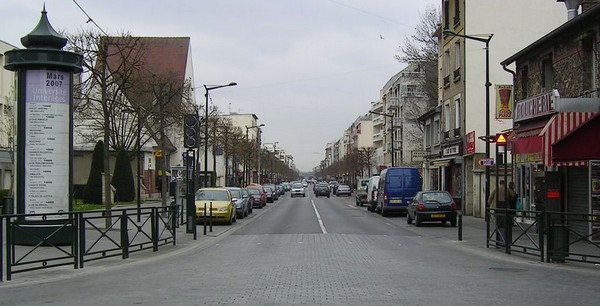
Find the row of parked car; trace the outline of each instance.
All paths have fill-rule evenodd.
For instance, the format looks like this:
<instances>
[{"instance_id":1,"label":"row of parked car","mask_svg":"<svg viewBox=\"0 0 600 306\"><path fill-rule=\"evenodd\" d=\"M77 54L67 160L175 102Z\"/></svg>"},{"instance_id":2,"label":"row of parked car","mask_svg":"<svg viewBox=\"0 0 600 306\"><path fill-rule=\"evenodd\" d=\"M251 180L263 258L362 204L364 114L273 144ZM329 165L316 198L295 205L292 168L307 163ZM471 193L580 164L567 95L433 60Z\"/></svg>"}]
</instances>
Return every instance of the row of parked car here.
<instances>
[{"instance_id":1,"label":"row of parked car","mask_svg":"<svg viewBox=\"0 0 600 306\"><path fill-rule=\"evenodd\" d=\"M198 223L210 219L214 222L222 223L230 225L239 219L243 219L253 212L253 208L261 209L267 205L267 203L272 203L285 193L287 189L285 185L265 184L266 185L252 184L244 188L238 187L223 187L201 188L195 194L196 218Z\"/></svg>"},{"instance_id":2,"label":"row of parked car","mask_svg":"<svg viewBox=\"0 0 600 306\"><path fill-rule=\"evenodd\" d=\"M422 181L418 168L406 167L394 167L385 169L378 175L369 178L361 179L357 182L357 190L355 194L356 206L366 206L368 211L375 212L385 216L395 212L406 215L407 223L410 224L414 222L416 226L421 226L422 222L440 222L444 223L449 222L452 226L456 226L457 222L457 206L450 194L446 191L441 190L421 191Z\"/></svg>"}]
</instances>

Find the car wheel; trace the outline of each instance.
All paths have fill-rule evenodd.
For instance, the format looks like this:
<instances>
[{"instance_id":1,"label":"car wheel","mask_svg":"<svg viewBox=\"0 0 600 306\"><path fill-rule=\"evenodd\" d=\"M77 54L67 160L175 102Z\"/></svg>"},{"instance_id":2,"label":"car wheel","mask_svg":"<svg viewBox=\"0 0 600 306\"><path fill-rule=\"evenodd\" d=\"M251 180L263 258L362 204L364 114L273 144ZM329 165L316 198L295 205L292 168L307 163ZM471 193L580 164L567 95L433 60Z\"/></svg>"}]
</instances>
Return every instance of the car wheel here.
<instances>
[{"instance_id":1,"label":"car wheel","mask_svg":"<svg viewBox=\"0 0 600 306\"><path fill-rule=\"evenodd\" d=\"M416 227L420 227L421 225L421 221L419 217L418 218L418 214L415 214L415 223Z\"/></svg>"},{"instance_id":2,"label":"car wheel","mask_svg":"<svg viewBox=\"0 0 600 306\"><path fill-rule=\"evenodd\" d=\"M233 217L232 223L235 223L237 220L237 216L234 212Z\"/></svg>"},{"instance_id":3,"label":"car wheel","mask_svg":"<svg viewBox=\"0 0 600 306\"><path fill-rule=\"evenodd\" d=\"M327 198L330 198L330 195L327 195Z\"/></svg>"},{"instance_id":4,"label":"car wheel","mask_svg":"<svg viewBox=\"0 0 600 306\"><path fill-rule=\"evenodd\" d=\"M412 218L411 218L410 214L407 213L407 224L412 224L413 222Z\"/></svg>"},{"instance_id":5,"label":"car wheel","mask_svg":"<svg viewBox=\"0 0 600 306\"><path fill-rule=\"evenodd\" d=\"M457 222L456 218L452 219L450 222L452 227L456 227L457 223Z\"/></svg>"},{"instance_id":6,"label":"car wheel","mask_svg":"<svg viewBox=\"0 0 600 306\"><path fill-rule=\"evenodd\" d=\"M232 215L231 215L229 219L226 223L228 225L232 225L233 221L233 215L236 215L234 214Z\"/></svg>"}]
</instances>

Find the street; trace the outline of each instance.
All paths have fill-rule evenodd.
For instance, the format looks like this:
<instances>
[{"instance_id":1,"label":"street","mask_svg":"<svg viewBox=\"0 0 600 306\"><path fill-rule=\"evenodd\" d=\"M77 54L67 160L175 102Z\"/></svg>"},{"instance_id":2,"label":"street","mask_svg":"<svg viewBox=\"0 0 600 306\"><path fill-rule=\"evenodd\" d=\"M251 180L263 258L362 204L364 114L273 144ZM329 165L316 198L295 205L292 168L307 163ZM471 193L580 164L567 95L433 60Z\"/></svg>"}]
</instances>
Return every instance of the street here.
<instances>
[{"instance_id":1,"label":"street","mask_svg":"<svg viewBox=\"0 0 600 306\"><path fill-rule=\"evenodd\" d=\"M480 243L468 244L456 240L456 228L431 223L419 228L407 224L404 216L385 218L355 205L353 197L314 198L311 190L309 196L292 198L287 195L231 227L220 225L214 226L218 236L212 244L201 248L190 246L183 251L162 254L134 263L94 269L94 273L84 273L51 281L0 285L0 305L195 305L501 305L596 305L598 298L597 287L600 273L593 265L586 269L540 262L532 258L507 255L485 247L485 236L480 237ZM199 234L198 241L209 239Z\"/></svg>"}]
</instances>

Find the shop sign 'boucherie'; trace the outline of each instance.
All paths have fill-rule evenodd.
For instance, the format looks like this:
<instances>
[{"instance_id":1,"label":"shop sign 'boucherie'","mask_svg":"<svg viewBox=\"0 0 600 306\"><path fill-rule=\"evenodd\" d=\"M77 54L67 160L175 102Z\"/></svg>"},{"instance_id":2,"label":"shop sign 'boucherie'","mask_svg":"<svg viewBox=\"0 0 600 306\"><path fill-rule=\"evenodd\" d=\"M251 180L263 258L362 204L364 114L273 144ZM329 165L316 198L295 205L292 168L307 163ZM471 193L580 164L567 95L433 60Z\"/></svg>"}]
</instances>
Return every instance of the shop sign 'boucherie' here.
<instances>
[{"instance_id":1,"label":"shop sign 'boucherie'","mask_svg":"<svg viewBox=\"0 0 600 306\"><path fill-rule=\"evenodd\" d=\"M514 122L516 122L541 116L553 113L555 112L554 105L554 100L551 91L523 100L517 102L515 107Z\"/></svg>"}]
</instances>

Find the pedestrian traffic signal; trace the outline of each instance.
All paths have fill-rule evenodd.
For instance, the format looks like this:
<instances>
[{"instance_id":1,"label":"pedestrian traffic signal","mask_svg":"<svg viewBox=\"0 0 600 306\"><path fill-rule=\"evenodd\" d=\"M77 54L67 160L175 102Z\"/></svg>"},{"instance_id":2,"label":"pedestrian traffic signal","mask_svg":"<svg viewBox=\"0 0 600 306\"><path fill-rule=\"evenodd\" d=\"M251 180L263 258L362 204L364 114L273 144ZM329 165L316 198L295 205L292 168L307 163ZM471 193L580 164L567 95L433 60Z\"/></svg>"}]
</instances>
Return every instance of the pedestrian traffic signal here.
<instances>
[{"instance_id":1,"label":"pedestrian traffic signal","mask_svg":"<svg viewBox=\"0 0 600 306\"><path fill-rule=\"evenodd\" d=\"M198 148L198 140L199 136L200 126L198 115L194 114L184 115L184 148Z\"/></svg>"}]
</instances>

